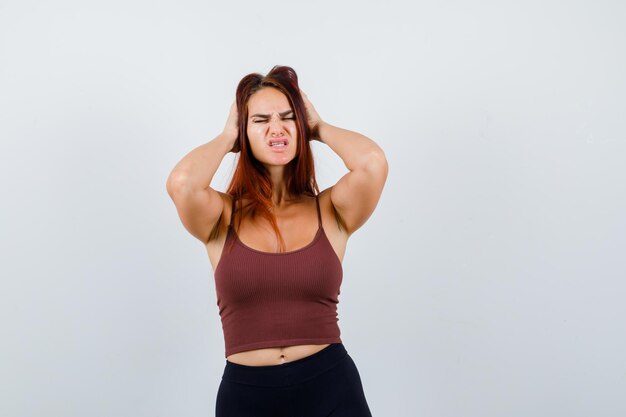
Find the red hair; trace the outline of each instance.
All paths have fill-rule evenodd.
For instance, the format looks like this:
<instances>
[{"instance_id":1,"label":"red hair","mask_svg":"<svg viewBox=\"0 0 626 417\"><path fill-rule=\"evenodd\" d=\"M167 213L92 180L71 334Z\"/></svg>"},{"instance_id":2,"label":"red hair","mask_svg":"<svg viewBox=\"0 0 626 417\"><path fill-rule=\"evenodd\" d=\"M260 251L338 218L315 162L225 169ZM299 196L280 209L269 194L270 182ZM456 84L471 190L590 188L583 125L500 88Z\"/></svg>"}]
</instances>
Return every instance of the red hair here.
<instances>
[{"instance_id":1,"label":"red hair","mask_svg":"<svg viewBox=\"0 0 626 417\"><path fill-rule=\"evenodd\" d=\"M236 167L226 193L238 199L238 212L243 213L242 197L250 200L250 212L253 217L258 214L268 220L276 234L279 244L279 251L285 252L285 244L277 224L275 216L271 210L272 204L272 185L269 173L262 163L255 158L252 152L247 134L248 114L247 104L252 94L261 89L270 87L278 90L286 96L294 113L297 133L297 151L294 159L285 166L284 176L288 193L292 196L297 196L305 194L314 196L320 192L315 177L313 157L309 141L315 132L311 132L307 122L306 108L299 89L297 74L290 66L274 66L266 76L254 72L242 78L237 87L236 96L239 132L237 140L240 150ZM241 224L241 215L237 224Z\"/></svg>"}]
</instances>

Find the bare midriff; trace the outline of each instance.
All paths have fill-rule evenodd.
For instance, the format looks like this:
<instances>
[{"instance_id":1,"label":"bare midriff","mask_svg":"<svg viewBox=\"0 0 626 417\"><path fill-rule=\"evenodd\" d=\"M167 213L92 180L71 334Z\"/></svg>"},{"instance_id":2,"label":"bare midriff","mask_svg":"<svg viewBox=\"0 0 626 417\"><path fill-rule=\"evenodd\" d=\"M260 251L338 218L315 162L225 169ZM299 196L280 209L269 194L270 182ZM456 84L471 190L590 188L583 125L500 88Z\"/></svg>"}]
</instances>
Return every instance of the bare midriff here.
<instances>
[{"instance_id":1,"label":"bare midriff","mask_svg":"<svg viewBox=\"0 0 626 417\"><path fill-rule=\"evenodd\" d=\"M231 354L226 358L229 362L249 366L257 366L278 365L304 358L320 351L330 344L323 344L321 345L300 345L281 347L277 347L258 349Z\"/></svg>"}]
</instances>

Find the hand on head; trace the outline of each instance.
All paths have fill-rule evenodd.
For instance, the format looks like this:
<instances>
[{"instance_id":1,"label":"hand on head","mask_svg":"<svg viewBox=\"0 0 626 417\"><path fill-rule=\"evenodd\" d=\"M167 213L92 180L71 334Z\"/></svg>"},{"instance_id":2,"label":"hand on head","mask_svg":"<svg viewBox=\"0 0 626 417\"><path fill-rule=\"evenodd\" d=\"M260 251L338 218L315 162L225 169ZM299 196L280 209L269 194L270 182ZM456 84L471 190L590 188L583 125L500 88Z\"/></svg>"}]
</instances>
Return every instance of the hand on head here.
<instances>
[{"instance_id":1,"label":"hand on head","mask_svg":"<svg viewBox=\"0 0 626 417\"><path fill-rule=\"evenodd\" d=\"M301 90L301 94L305 105L307 116L307 122L311 132L311 140L319 140L319 126L322 121L321 118L312 104L305 93Z\"/></svg>"},{"instance_id":2,"label":"hand on head","mask_svg":"<svg viewBox=\"0 0 626 417\"><path fill-rule=\"evenodd\" d=\"M233 144L232 148L230 152L236 153L240 151L238 136L239 136L238 117L237 106L236 101L233 101L230 110L226 124L224 128L224 133L231 139Z\"/></svg>"}]
</instances>

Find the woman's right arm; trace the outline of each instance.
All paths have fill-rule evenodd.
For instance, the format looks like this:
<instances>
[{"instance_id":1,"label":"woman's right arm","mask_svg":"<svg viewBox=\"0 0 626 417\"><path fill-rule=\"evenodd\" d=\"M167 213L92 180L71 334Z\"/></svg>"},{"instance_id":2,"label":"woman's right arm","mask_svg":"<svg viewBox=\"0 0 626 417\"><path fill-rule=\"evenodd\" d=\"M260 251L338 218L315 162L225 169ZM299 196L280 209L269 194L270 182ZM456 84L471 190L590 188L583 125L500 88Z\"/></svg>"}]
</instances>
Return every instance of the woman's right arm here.
<instances>
[{"instance_id":1,"label":"woman's right arm","mask_svg":"<svg viewBox=\"0 0 626 417\"><path fill-rule=\"evenodd\" d=\"M224 198L221 193L210 187L211 182L225 155L231 152L238 152L237 139L237 115L235 102L233 104L224 131L212 140L193 149L178 162L169 175L166 184L166 188L175 205L180 218L185 228L195 237L203 242L207 243L211 232L222 214L224 207Z\"/></svg>"}]
</instances>

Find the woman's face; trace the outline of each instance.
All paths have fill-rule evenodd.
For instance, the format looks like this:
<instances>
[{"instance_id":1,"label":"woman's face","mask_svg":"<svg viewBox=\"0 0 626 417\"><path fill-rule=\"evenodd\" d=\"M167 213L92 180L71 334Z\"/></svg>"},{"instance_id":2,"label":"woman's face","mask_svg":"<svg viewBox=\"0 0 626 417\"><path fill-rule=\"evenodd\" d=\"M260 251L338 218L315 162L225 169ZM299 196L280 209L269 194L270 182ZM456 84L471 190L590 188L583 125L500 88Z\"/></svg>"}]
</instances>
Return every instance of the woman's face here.
<instances>
[{"instance_id":1,"label":"woman's face","mask_svg":"<svg viewBox=\"0 0 626 417\"><path fill-rule=\"evenodd\" d=\"M295 157L297 149L297 133L295 115L286 96L276 88L266 87L252 94L247 102L248 110L247 133L252 152L256 159L266 165L284 165L288 163Z\"/></svg>"}]
</instances>

